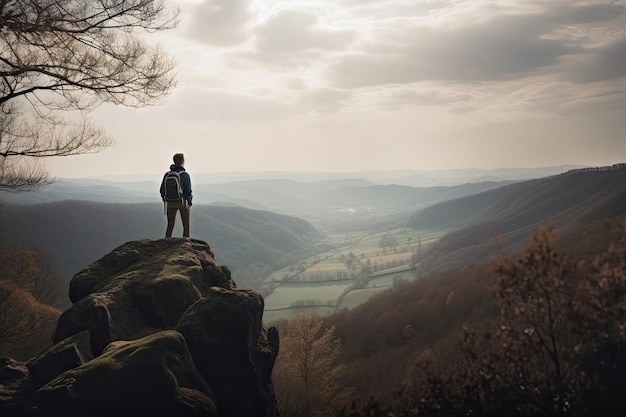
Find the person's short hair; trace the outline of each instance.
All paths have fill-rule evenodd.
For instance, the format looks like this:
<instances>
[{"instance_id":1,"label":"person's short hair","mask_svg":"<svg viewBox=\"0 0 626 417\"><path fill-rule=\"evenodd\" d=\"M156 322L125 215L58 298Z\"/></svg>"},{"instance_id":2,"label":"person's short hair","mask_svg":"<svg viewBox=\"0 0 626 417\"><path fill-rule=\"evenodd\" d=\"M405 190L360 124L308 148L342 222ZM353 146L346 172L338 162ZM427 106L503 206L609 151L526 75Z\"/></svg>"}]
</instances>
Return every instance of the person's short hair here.
<instances>
[{"instance_id":1,"label":"person's short hair","mask_svg":"<svg viewBox=\"0 0 626 417\"><path fill-rule=\"evenodd\" d=\"M174 164L178 165L182 165L184 162L184 155L181 153L177 153L173 156L173 160Z\"/></svg>"}]
</instances>

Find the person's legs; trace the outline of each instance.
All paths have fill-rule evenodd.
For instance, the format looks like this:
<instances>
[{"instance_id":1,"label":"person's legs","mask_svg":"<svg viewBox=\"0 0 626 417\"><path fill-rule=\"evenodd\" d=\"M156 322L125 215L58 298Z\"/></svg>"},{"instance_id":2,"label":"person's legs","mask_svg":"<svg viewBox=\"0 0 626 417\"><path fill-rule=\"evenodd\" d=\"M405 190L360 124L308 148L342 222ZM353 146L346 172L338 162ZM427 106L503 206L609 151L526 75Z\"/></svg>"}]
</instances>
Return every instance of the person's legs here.
<instances>
[{"instance_id":1,"label":"person's legs","mask_svg":"<svg viewBox=\"0 0 626 417\"><path fill-rule=\"evenodd\" d=\"M189 237L190 233L190 207L184 207L180 209L180 214L183 226L183 237Z\"/></svg>"},{"instance_id":2,"label":"person's legs","mask_svg":"<svg viewBox=\"0 0 626 417\"><path fill-rule=\"evenodd\" d=\"M167 210L167 225L165 237L167 238L171 238L172 236L173 230L174 228L176 215L178 208L175 207L173 208L168 205Z\"/></svg>"}]
</instances>

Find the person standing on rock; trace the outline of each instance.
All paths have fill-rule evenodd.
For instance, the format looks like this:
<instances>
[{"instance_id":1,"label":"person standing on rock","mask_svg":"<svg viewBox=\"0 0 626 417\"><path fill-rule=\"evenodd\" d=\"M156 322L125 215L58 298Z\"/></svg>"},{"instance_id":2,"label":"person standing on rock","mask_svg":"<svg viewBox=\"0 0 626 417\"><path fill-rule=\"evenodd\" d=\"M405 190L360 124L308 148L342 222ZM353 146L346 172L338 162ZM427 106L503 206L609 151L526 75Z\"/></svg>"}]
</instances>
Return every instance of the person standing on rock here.
<instances>
[{"instance_id":1,"label":"person standing on rock","mask_svg":"<svg viewBox=\"0 0 626 417\"><path fill-rule=\"evenodd\" d=\"M183 237L190 237L190 208L192 205L192 197L191 180L183 165L185 161L183 153L176 153L173 157L173 163L170 167L169 171L165 173L161 184L160 191L161 196L164 203L165 213L167 216L167 226L165 236L167 238L171 237L174 227L177 212L180 212L183 228Z\"/></svg>"}]
</instances>

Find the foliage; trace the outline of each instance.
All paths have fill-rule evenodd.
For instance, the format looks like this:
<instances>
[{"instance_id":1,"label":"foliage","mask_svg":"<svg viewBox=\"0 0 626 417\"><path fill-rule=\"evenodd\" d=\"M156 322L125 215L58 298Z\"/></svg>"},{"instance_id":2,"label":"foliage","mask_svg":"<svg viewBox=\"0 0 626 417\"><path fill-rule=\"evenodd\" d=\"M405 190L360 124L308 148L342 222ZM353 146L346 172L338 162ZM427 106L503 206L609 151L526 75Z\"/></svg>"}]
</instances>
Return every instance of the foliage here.
<instances>
[{"instance_id":1,"label":"foliage","mask_svg":"<svg viewBox=\"0 0 626 417\"><path fill-rule=\"evenodd\" d=\"M356 387L360 398L365 399L379 392L391 392L401 382L407 368L419 351L456 332L465 324L472 324L487 317L492 317L497 313L494 300L487 287L494 279L493 272L485 265L480 264L461 269L452 273L413 282L397 290L383 292L373 296L361 305L349 310L343 310L324 319L327 326L335 326L343 342L341 359L348 365L347 374L349 385ZM403 334L403 330L409 324L417 333L409 339Z\"/></svg>"},{"instance_id":2,"label":"foliage","mask_svg":"<svg viewBox=\"0 0 626 417\"><path fill-rule=\"evenodd\" d=\"M539 228L523 249L514 256L503 252L493 267L498 277L493 290L499 309L499 318L463 330L459 337L441 341L431 349L424 350L415 360L400 392L390 401L356 405L349 415L412 416L622 416L626 411L626 402L621 391L626 373L626 221L624 218L619 239L589 262L573 262L561 251L557 249L555 228L547 226Z\"/></svg>"},{"instance_id":3,"label":"foliage","mask_svg":"<svg viewBox=\"0 0 626 417\"><path fill-rule=\"evenodd\" d=\"M0 250L3 254L0 258L0 280L11 282L23 290L32 295L37 302L57 307L65 307L69 301L68 297L63 291L63 282L62 278L54 269L50 260L40 252L28 247L20 247L15 244L0 243Z\"/></svg>"},{"instance_id":4,"label":"foliage","mask_svg":"<svg viewBox=\"0 0 626 417\"><path fill-rule=\"evenodd\" d=\"M26 360L39 353L52 344L52 331L60 314L59 310L42 302L57 299L58 277L47 269L48 265L38 253L31 249L15 248L3 243L1 248L0 267L0 356L9 356L21 360Z\"/></svg>"},{"instance_id":5,"label":"foliage","mask_svg":"<svg viewBox=\"0 0 626 417\"><path fill-rule=\"evenodd\" d=\"M153 32L171 28L176 25L178 12L169 13L164 6L164 0L117 0L113 1L29 0L0 1L0 168L0 189L18 190L31 188L49 181L47 174L33 159L55 156L65 156L99 151L110 144L111 140L105 132L91 123L85 114L103 102L139 107L155 103L174 87L173 63L159 47L148 46L140 36L140 31Z\"/></svg>"},{"instance_id":6,"label":"foliage","mask_svg":"<svg viewBox=\"0 0 626 417\"><path fill-rule=\"evenodd\" d=\"M286 331L281 337L281 348L273 372L273 380L280 414L297 417L326 417L334 415L346 404L351 394L352 389L345 387L343 381L345 366L338 361L342 341L336 337L334 328L322 329L322 320L316 315L299 313L288 322Z\"/></svg>"},{"instance_id":7,"label":"foliage","mask_svg":"<svg viewBox=\"0 0 626 417\"><path fill-rule=\"evenodd\" d=\"M398 245L398 242L396 237L387 233L386 233L380 238L379 245L383 250L385 252L387 248L392 248L395 250Z\"/></svg>"}]
</instances>

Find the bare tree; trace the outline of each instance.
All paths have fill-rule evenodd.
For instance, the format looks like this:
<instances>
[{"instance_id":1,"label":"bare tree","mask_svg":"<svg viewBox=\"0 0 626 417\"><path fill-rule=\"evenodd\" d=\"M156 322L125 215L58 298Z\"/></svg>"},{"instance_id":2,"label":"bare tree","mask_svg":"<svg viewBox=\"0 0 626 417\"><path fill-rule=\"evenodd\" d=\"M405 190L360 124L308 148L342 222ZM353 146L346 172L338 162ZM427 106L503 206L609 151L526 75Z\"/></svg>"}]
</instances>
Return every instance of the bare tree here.
<instances>
[{"instance_id":1,"label":"bare tree","mask_svg":"<svg viewBox=\"0 0 626 417\"><path fill-rule=\"evenodd\" d=\"M10 244L0 241L0 275L0 281L10 281L33 296L37 302L60 308L66 307L69 302L66 292L67 281L56 271L52 260L42 252L33 248L20 246L14 243Z\"/></svg>"},{"instance_id":2,"label":"bare tree","mask_svg":"<svg viewBox=\"0 0 626 417\"><path fill-rule=\"evenodd\" d=\"M106 102L132 107L139 107L155 104L175 86L174 63L159 47L146 44L140 31L149 33L174 28L178 22L179 9L167 10L162 0L0 0L0 189L11 190L30 189L50 181L49 176L37 161L40 158L97 152L112 143L112 139L88 119L87 114L101 103Z\"/></svg>"},{"instance_id":3,"label":"bare tree","mask_svg":"<svg viewBox=\"0 0 626 417\"><path fill-rule=\"evenodd\" d=\"M53 307L38 303L28 292L20 288L13 282L5 280L0 280L0 357L9 356L19 360L26 360L40 353L52 345L52 340L51 336L56 322L61 312Z\"/></svg>"},{"instance_id":4,"label":"bare tree","mask_svg":"<svg viewBox=\"0 0 626 417\"><path fill-rule=\"evenodd\" d=\"M299 313L289 321L286 333L281 336L281 350L274 368L273 380L279 407L282 414L301 417L317 417L337 415L342 408L348 404L354 389L346 387L343 382L346 366L338 360L341 347L341 340L335 336L335 327L322 330L322 321L317 315Z\"/></svg>"}]
</instances>

